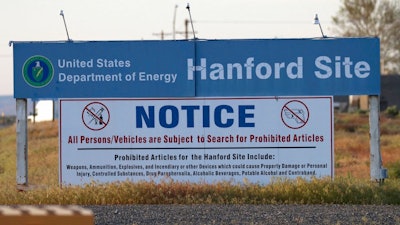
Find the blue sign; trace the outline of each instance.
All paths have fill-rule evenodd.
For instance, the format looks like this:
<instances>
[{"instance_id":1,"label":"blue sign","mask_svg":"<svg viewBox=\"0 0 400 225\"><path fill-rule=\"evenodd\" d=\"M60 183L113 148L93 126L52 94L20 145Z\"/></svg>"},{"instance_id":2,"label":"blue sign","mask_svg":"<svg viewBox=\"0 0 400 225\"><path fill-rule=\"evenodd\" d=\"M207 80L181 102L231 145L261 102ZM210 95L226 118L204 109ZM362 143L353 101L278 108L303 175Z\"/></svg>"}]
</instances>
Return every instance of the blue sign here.
<instances>
[{"instance_id":1,"label":"blue sign","mask_svg":"<svg viewBox=\"0 0 400 225\"><path fill-rule=\"evenodd\" d=\"M118 41L64 42L14 42L14 98L65 98L108 97L112 98L145 97L266 96L325 95L380 95L380 50L378 38L324 38L322 39L216 40L201 41L197 40L185 41Z\"/></svg>"},{"instance_id":2,"label":"blue sign","mask_svg":"<svg viewBox=\"0 0 400 225\"><path fill-rule=\"evenodd\" d=\"M186 64L187 58L193 57L194 51L194 44L186 41L165 42L157 41L109 41L105 42L67 42L63 43L57 42L14 42L14 98L57 98L112 97L165 97L194 96L195 82L186 79L187 68Z\"/></svg>"},{"instance_id":3,"label":"blue sign","mask_svg":"<svg viewBox=\"0 0 400 225\"><path fill-rule=\"evenodd\" d=\"M380 61L379 38L347 38L345 39L293 39L217 41L197 42L196 51L196 59L188 59L188 79L196 79L196 96L264 96L329 95L354 95L371 94L375 95L380 93Z\"/></svg>"}]
</instances>

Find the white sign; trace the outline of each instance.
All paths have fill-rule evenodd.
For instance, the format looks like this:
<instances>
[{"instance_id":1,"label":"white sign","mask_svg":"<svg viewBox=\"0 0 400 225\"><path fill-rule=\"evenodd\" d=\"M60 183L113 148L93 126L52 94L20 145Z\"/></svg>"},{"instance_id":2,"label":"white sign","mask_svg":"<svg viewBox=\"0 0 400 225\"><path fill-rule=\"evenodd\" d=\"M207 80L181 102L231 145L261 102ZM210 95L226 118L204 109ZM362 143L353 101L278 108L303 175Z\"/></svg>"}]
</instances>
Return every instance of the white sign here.
<instances>
[{"instance_id":1,"label":"white sign","mask_svg":"<svg viewBox=\"0 0 400 225\"><path fill-rule=\"evenodd\" d=\"M273 177L295 178L300 177L307 178L328 176L333 177L333 116L332 97L262 97L258 98L217 98L129 99L60 99L60 184L84 184L92 181L107 182L130 180L158 180L168 177L178 181L201 182L212 182L224 180L241 182L245 179L251 182L269 183Z\"/></svg>"}]
</instances>

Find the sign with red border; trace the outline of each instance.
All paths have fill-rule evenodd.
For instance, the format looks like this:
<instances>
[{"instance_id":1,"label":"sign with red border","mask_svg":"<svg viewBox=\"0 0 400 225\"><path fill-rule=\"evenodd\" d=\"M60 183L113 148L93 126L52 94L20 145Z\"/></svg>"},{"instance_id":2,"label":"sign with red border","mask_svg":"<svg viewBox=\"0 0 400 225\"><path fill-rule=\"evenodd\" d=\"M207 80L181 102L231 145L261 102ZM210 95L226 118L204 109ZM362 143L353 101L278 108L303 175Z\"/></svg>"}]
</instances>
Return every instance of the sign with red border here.
<instances>
[{"instance_id":1,"label":"sign with red border","mask_svg":"<svg viewBox=\"0 0 400 225\"><path fill-rule=\"evenodd\" d=\"M282 111L281 116L283 123L288 127L294 129L298 129L304 126L305 126L308 121L309 117L309 112L308 108L304 102L297 100L291 100L282 107Z\"/></svg>"},{"instance_id":2,"label":"sign with red border","mask_svg":"<svg viewBox=\"0 0 400 225\"><path fill-rule=\"evenodd\" d=\"M107 106L100 102L92 102L87 105L84 108L82 112L82 120L84 124L88 129L93 130L100 130L106 127L109 122L110 118L110 113L107 107Z\"/></svg>"},{"instance_id":3,"label":"sign with red border","mask_svg":"<svg viewBox=\"0 0 400 225\"><path fill-rule=\"evenodd\" d=\"M131 180L135 181L144 180L153 181L167 178L187 182L213 182L223 180L241 182L245 180L258 183L269 183L274 177L289 178L333 177L333 120L332 97L261 97L257 98L196 98L138 99L60 99L60 183L65 184L82 184L94 181L107 182Z\"/></svg>"}]
</instances>

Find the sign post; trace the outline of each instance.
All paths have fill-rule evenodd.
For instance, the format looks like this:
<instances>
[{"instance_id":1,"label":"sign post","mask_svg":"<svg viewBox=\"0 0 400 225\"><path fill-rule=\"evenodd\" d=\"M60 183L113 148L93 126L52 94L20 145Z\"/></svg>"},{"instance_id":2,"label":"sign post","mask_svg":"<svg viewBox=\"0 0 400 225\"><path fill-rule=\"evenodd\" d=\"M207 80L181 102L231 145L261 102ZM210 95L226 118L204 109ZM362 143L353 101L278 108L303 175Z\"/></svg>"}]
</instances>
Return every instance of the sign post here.
<instances>
[{"instance_id":1,"label":"sign post","mask_svg":"<svg viewBox=\"0 0 400 225\"><path fill-rule=\"evenodd\" d=\"M379 96L373 95L375 96L369 96L369 107L370 115L369 113L370 136L370 176L372 181L376 181L382 184L387 177L387 169L383 168L382 164L382 158L380 148L380 140L379 111L380 113L379 105L380 107L379 100Z\"/></svg>"},{"instance_id":2,"label":"sign post","mask_svg":"<svg viewBox=\"0 0 400 225\"><path fill-rule=\"evenodd\" d=\"M27 99L16 98L16 111L17 115L16 116L17 122L16 126L17 150L17 159L16 163L17 169L17 184L18 188L22 188L28 185L28 148L27 115Z\"/></svg>"}]
</instances>

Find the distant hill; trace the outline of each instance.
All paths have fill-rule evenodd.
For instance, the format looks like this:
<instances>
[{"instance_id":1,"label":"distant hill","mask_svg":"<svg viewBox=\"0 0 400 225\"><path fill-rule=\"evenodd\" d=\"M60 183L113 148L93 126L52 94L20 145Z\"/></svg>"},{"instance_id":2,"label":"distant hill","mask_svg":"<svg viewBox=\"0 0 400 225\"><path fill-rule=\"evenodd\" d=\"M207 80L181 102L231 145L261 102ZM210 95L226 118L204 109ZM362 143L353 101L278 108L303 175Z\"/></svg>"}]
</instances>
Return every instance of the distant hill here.
<instances>
[{"instance_id":1,"label":"distant hill","mask_svg":"<svg viewBox=\"0 0 400 225\"><path fill-rule=\"evenodd\" d=\"M0 96L0 116L1 116L3 112L5 116L15 116L16 114L16 101L12 95L8 95L10 96ZM28 115L31 111L32 113L32 101L30 100L28 100Z\"/></svg>"},{"instance_id":2,"label":"distant hill","mask_svg":"<svg viewBox=\"0 0 400 225\"><path fill-rule=\"evenodd\" d=\"M4 113L4 115L8 116L12 115L16 115L16 108L15 99L11 95L9 96L0 96L0 115Z\"/></svg>"}]
</instances>

